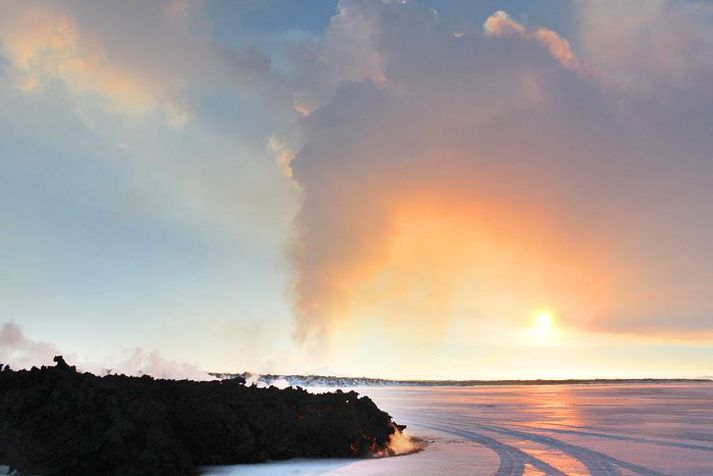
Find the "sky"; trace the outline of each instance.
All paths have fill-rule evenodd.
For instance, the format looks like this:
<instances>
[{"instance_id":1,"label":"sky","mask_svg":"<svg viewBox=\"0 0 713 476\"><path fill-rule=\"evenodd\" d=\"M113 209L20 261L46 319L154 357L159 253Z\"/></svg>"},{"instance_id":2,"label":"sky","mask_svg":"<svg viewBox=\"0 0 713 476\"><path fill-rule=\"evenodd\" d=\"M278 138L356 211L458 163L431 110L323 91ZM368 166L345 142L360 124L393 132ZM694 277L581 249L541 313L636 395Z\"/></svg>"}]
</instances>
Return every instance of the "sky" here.
<instances>
[{"instance_id":1,"label":"sky","mask_svg":"<svg viewBox=\"0 0 713 476\"><path fill-rule=\"evenodd\" d=\"M491 1L282 0L113 2L0 0L0 360L19 368L46 363L59 351L88 370L115 368L192 377L203 371L312 373L401 378L486 378L694 377L713 376L713 4L699 0Z\"/></svg>"}]
</instances>

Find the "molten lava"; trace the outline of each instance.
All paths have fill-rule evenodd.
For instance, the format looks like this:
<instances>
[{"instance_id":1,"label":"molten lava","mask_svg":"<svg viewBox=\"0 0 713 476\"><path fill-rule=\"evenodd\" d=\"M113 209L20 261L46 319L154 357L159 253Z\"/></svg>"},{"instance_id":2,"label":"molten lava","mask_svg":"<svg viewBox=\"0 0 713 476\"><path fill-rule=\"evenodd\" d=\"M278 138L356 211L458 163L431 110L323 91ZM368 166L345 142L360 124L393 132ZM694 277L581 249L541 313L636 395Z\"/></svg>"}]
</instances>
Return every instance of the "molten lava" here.
<instances>
[{"instance_id":1,"label":"molten lava","mask_svg":"<svg viewBox=\"0 0 713 476\"><path fill-rule=\"evenodd\" d=\"M405 428L395 424L392 422L392 427L394 431L389 437L389 442L385 448L379 450L373 449L372 453L375 457L394 456L402 455L412 453L423 449L425 445L422 441L417 440L403 433L402 429Z\"/></svg>"}]
</instances>

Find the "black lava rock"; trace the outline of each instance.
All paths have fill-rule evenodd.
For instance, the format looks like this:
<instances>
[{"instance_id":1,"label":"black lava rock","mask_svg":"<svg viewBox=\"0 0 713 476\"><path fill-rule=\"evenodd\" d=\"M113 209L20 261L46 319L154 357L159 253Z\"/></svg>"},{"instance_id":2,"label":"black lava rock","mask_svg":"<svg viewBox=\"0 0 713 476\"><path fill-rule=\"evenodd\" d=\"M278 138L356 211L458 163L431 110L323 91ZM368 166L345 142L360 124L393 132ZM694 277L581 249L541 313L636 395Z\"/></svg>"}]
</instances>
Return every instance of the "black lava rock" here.
<instances>
[{"instance_id":1,"label":"black lava rock","mask_svg":"<svg viewBox=\"0 0 713 476\"><path fill-rule=\"evenodd\" d=\"M55 366L16 371L0 365L0 463L25 473L48 476L113 475L169 475L196 474L198 466L255 462L301 457L363 457L383 449L394 430L390 416L381 410L367 397L360 397L354 392L338 392L314 395L298 387L285 389L248 387L240 379L205 382L162 380L114 375L100 377L87 373L79 373L58 356Z\"/></svg>"}]
</instances>

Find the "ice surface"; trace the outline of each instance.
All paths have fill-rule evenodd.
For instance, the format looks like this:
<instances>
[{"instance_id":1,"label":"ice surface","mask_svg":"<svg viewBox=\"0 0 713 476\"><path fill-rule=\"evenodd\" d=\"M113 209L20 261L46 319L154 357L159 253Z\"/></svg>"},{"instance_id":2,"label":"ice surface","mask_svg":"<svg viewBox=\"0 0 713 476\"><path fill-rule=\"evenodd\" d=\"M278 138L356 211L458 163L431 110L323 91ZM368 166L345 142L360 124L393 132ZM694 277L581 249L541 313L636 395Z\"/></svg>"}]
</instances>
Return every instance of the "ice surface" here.
<instances>
[{"instance_id":1,"label":"ice surface","mask_svg":"<svg viewBox=\"0 0 713 476\"><path fill-rule=\"evenodd\" d=\"M379 475L406 474L423 475L536 474L657 475L661 474L713 475L713 384L628 384L624 385L568 385L465 387L367 387L356 390L369 396L400 423L408 425L407 433L427 439L431 444L422 452L406 456L366 460L298 460L258 465L241 465L207 469L209 475Z\"/></svg>"}]
</instances>

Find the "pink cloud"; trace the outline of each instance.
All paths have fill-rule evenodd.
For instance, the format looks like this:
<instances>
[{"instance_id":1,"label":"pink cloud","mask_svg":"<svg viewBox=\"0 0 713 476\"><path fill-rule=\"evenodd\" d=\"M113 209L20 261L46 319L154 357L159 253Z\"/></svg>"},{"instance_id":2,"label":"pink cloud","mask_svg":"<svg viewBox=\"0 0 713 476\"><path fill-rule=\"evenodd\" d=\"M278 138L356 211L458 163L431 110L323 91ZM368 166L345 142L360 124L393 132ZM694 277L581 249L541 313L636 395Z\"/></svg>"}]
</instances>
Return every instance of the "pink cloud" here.
<instances>
[{"instance_id":1,"label":"pink cloud","mask_svg":"<svg viewBox=\"0 0 713 476\"><path fill-rule=\"evenodd\" d=\"M497 11L487 18L484 24L485 35L498 37L514 35L520 36L524 36L525 32L524 26L513 20L511 18L506 12L500 10Z\"/></svg>"},{"instance_id":2,"label":"pink cloud","mask_svg":"<svg viewBox=\"0 0 713 476\"><path fill-rule=\"evenodd\" d=\"M497 37L518 37L537 42L547 49L553 58L555 59L565 68L579 73L583 72L582 66L573 52L567 39L563 38L556 32L544 27L533 29L526 28L525 26L514 20L505 11L497 11L487 18L483 26L486 36Z\"/></svg>"}]
</instances>

